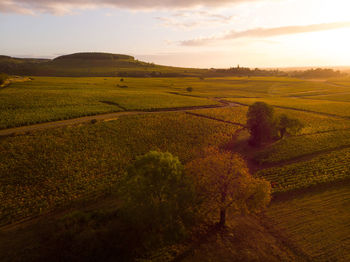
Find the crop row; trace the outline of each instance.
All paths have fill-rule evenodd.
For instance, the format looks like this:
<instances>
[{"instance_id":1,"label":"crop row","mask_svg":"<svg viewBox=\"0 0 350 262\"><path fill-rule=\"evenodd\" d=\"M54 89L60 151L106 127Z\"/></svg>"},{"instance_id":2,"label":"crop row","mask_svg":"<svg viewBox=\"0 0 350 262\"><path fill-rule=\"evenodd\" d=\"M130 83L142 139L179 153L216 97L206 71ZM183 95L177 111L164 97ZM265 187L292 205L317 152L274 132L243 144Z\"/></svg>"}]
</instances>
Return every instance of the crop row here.
<instances>
[{"instance_id":1,"label":"crop row","mask_svg":"<svg viewBox=\"0 0 350 262\"><path fill-rule=\"evenodd\" d=\"M118 180L130 162L138 156L152 150L168 151L179 157L184 163L194 158L202 149L212 145L219 145L227 142L237 128L231 125L188 115L184 113L164 113L160 114L131 116L124 116L114 121L38 132L28 135L3 138L0 142L0 224L9 222L51 210L59 206L65 205L74 201L106 194L115 188Z\"/></svg>"},{"instance_id":2,"label":"crop row","mask_svg":"<svg viewBox=\"0 0 350 262\"><path fill-rule=\"evenodd\" d=\"M292 110L287 109L275 108L275 115L285 114L292 118L298 119L304 126L300 133L297 135L313 134L313 133L329 131L345 129L350 127L350 120L339 119L337 118L310 113ZM248 107L244 106L240 106L236 107L230 107L211 109L202 110L198 113L208 116L223 120L228 121L239 123L245 125L247 120L246 115Z\"/></svg>"},{"instance_id":3,"label":"crop row","mask_svg":"<svg viewBox=\"0 0 350 262\"><path fill-rule=\"evenodd\" d=\"M350 178L350 166L346 163L350 163L350 148L341 150L321 155L309 161L296 163L280 167L276 167L263 170L257 172L256 176L263 177L272 183L275 192L283 192L307 187L327 182L330 182Z\"/></svg>"},{"instance_id":4,"label":"crop row","mask_svg":"<svg viewBox=\"0 0 350 262\"><path fill-rule=\"evenodd\" d=\"M122 82L117 78L57 78L35 77L33 81L15 83L4 89L0 90L0 129L37 123L73 118L90 115L128 110L137 110L180 107L197 106L216 104L216 102L203 98L170 94L169 91L178 90L170 85L164 88L164 83L157 80L144 80L144 85L142 80L134 79L126 79ZM120 88L122 86L127 88Z\"/></svg>"},{"instance_id":5,"label":"crop row","mask_svg":"<svg viewBox=\"0 0 350 262\"><path fill-rule=\"evenodd\" d=\"M257 98L230 98L231 101L235 102L239 102L245 104L251 104L257 101L262 101L267 103L271 105L292 108L300 110L316 112L344 117L350 117L350 104L346 102L342 102L323 100L316 100L299 98L283 97L273 96L275 97Z\"/></svg>"},{"instance_id":6,"label":"crop row","mask_svg":"<svg viewBox=\"0 0 350 262\"><path fill-rule=\"evenodd\" d=\"M193 111L193 112L210 117L222 120L238 123L244 125L246 124L246 116L247 110L248 108L244 106L238 106L236 107L229 107L219 108L209 109L205 109L198 111Z\"/></svg>"},{"instance_id":7,"label":"crop row","mask_svg":"<svg viewBox=\"0 0 350 262\"><path fill-rule=\"evenodd\" d=\"M265 148L254 156L255 161L259 164L269 164L296 158L312 154L316 152L320 152L335 149L344 146L350 146L350 130L341 130L343 131L338 131L308 135L289 137L279 141Z\"/></svg>"},{"instance_id":8,"label":"crop row","mask_svg":"<svg viewBox=\"0 0 350 262\"><path fill-rule=\"evenodd\" d=\"M274 225L278 229L286 233L291 240L305 253L311 258L311 261L350 261L350 237L350 210L349 208L350 190L349 184L346 185L334 187L322 192L310 192L288 201L274 201L266 212L267 217Z\"/></svg>"}]
</instances>

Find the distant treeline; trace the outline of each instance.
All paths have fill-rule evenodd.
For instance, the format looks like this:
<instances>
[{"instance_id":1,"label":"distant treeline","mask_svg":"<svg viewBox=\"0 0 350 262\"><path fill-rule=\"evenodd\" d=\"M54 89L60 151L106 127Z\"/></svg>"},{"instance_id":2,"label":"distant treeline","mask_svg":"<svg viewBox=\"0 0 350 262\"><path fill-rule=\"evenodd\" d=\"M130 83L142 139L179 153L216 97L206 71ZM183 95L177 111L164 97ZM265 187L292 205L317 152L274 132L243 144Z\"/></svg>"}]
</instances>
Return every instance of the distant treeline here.
<instances>
[{"instance_id":1,"label":"distant treeline","mask_svg":"<svg viewBox=\"0 0 350 262\"><path fill-rule=\"evenodd\" d=\"M212 76L288 76L288 73L281 71L277 69L272 70L258 69L259 68L251 69L246 67L242 67L238 66L237 67L233 67L228 69L215 69L213 68L208 70L208 71L205 75L209 77Z\"/></svg>"},{"instance_id":2,"label":"distant treeline","mask_svg":"<svg viewBox=\"0 0 350 262\"><path fill-rule=\"evenodd\" d=\"M209 77L215 77L236 76L240 77L261 76L309 78L318 78L341 77L347 74L331 69L321 69L321 68L297 71L284 71L277 69L261 69L257 68L253 69L239 66L226 69L217 69L213 68L209 69L183 68L157 65L153 63L148 63L136 60L134 57L120 54L98 53L77 53L58 57L52 60L48 59L35 59L15 58L7 56L0 56L0 72L12 75L53 76L68 77L161 77L198 77L202 78Z\"/></svg>"},{"instance_id":3,"label":"distant treeline","mask_svg":"<svg viewBox=\"0 0 350 262\"><path fill-rule=\"evenodd\" d=\"M304 70L290 71L283 71L276 69L271 70L263 69L257 69L259 68L251 69L246 67L242 67L236 66L238 67L234 67L227 69L209 69L205 76L211 77L212 76L271 76L276 76L302 78L323 78L338 77L342 77L347 75L346 73L326 68L325 69L321 68Z\"/></svg>"},{"instance_id":4,"label":"distant treeline","mask_svg":"<svg viewBox=\"0 0 350 262\"><path fill-rule=\"evenodd\" d=\"M323 68L325 69L319 68L316 69L312 69L301 71L293 71L288 73L288 75L292 77L303 78L323 78L338 77L342 77L347 75L348 74L339 71L339 70L336 71L332 69Z\"/></svg>"}]
</instances>

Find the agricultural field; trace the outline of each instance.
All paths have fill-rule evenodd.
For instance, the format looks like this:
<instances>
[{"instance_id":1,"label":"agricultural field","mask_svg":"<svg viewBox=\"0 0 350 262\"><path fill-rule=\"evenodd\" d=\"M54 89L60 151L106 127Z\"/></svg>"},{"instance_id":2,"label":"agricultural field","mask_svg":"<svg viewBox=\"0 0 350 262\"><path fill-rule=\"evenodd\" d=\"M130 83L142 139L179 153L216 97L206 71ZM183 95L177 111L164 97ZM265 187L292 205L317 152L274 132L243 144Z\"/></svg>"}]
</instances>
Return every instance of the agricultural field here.
<instances>
[{"instance_id":1,"label":"agricultural field","mask_svg":"<svg viewBox=\"0 0 350 262\"><path fill-rule=\"evenodd\" d=\"M349 92L345 92L343 93L335 94L333 93L325 95L313 96L308 97L306 98L317 100L335 101L338 102L350 102L350 94Z\"/></svg>"},{"instance_id":2,"label":"agricultural field","mask_svg":"<svg viewBox=\"0 0 350 262\"><path fill-rule=\"evenodd\" d=\"M181 161L185 163L195 157L201 150L210 145L220 145L227 142L235 131L237 126L200 118L182 113L158 113L160 114L133 116L124 116L114 121L86 125L79 127L74 127L36 132L28 135L4 138L0 140L0 199L2 204L0 208L0 220L1 224L48 211L76 200L104 195L113 190L120 176L135 157L146 153L151 150L168 151L179 157Z\"/></svg>"},{"instance_id":3,"label":"agricultural field","mask_svg":"<svg viewBox=\"0 0 350 262\"><path fill-rule=\"evenodd\" d=\"M285 201L277 201L272 204L266 213L269 220L280 230L284 231L290 239L304 251L309 257L311 261L340 261L344 262L350 260L350 237L350 209L348 208L350 204L350 190L349 183L341 187L333 188L320 192L304 194L296 198Z\"/></svg>"},{"instance_id":4,"label":"agricultural field","mask_svg":"<svg viewBox=\"0 0 350 262\"><path fill-rule=\"evenodd\" d=\"M337 131L321 133L317 133L308 135L294 136L287 139L283 139L261 150L254 156L254 160L259 164L271 164L296 158L302 156L309 155L314 153L325 152L331 150L336 150L337 148L348 147L350 148L350 130L340 130L342 131Z\"/></svg>"},{"instance_id":5,"label":"agricultural field","mask_svg":"<svg viewBox=\"0 0 350 262\"><path fill-rule=\"evenodd\" d=\"M259 177L262 177L273 183L273 192L284 192L308 187L336 181L346 180L350 178L350 166L346 163L350 163L350 149L346 148L328 153L318 155L307 161L302 161L290 164L265 169L258 171L255 175Z\"/></svg>"},{"instance_id":6,"label":"agricultural field","mask_svg":"<svg viewBox=\"0 0 350 262\"><path fill-rule=\"evenodd\" d=\"M130 110L151 110L163 108L186 107L194 106L215 105L220 104L212 98L221 97L244 103L249 103L256 100L263 100L275 105L280 105L292 107L296 105L302 108L305 103L305 109L325 111L319 100L307 101L307 102L284 97L273 98L277 96L287 96L292 93L299 92L308 92L314 89L313 85L321 85L323 89L329 90L329 83L317 83L288 78L266 77L250 77L209 78L203 79L190 77L184 78L127 78L109 77L81 78L67 77L35 77L30 81L13 83L9 86L0 90L0 129L51 121L74 118L91 115ZM334 114L347 115L347 104L339 102L328 102L332 105L326 107L326 113L334 107ZM333 86L332 89L339 90Z\"/></svg>"},{"instance_id":7,"label":"agricultural field","mask_svg":"<svg viewBox=\"0 0 350 262\"><path fill-rule=\"evenodd\" d=\"M310 106L307 99L298 99L298 103L294 102L297 98L270 98L274 94L281 94L284 89L286 97L290 92L310 90L318 83L311 82L310 87L302 80L283 78L214 78L210 79L188 78L154 78L150 79L124 78L122 82L119 78L67 78L35 77L30 81L14 83L5 89L0 90L0 99L2 108L0 122L2 128L61 119L67 119L84 115L133 110L148 110L171 107L188 107L215 104L223 107L187 111L198 114L197 116L183 113L163 113L150 115L122 116L115 121L37 132L23 136L2 138L0 142L2 161L0 165L1 183L1 196L7 204L2 207L2 223L47 211L76 199L81 199L99 192L110 190L129 162L137 156L153 149L158 149L172 152L185 162L190 160L206 145L220 145L230 142L235 131L243 126L214 121L216 119L244 125L246 121L247 106L220 104L221 99L239 101L252 98L232 98L238 93L237 97L243 92L267 97L262 100L288 102L299 107ZM256 152L251 156L256 163L277 166L256 172L258 176L264 177L275 184L274 192L287 191L325 182L347 178L349 173L345 163L350 160L348 155L350 120L320 114L280 108L275 108L276 114L286 114L300 120L305 126L300 135L285 138ZM326 88L327 83L322 83L321 87ZM39 185L38 191L32 189ZM294 159L294 163L286 163Z\"/></svg>"},{"instance_id":8,"label":"agricultural field","mask_svg":"<svg viewBox=\"0 0 350 262\"><path fill-rule=\"evenodd\" d=\"M190 112L217 119L231 122L243 125L245 125L247 120L246 115L248 107L240 106L231 106L233 107L215 108L209 109L205 109L198 111L192 110L188 112Z\"/></svg>"},{"instance_id":9,"label":"agricultural field","mask_svg":"<svg viewBox=\"0 0 350 262\"><path fill-rule=\"evenodd\" d=\"M275 106L275 115L285 114L302 122L304 127L299 134L285 137L261 148L250 149L243 154L257 177L262 177L271 182L274 196L310 190L350 179L350 106L344 93L350 91L350 87L335 80L318 82L287 78L270 77L184 78L129 78L111 77L77 78L71 77L35 77L28 81L14 83L0 90L0 129L113 112L144 111L159 111L166 108L182 112L154 112L147 114L123 115L104 122L90 122L77 126L69 126L33 132L18 136L0 137L0 224L3 225L66 208L85 201L99 201L117 190L119 180L128 166L135 158L152 150L168 151L178 157L185 164L193 159L209 146L217 146L235 151L235 135L244 130L248 105L256 101L264 101ZM341 187L334 187L332 193L311 194L285 202L273 202L266 215L315 261L323 261L327 252L338 261L347 261L350 255L341 247L337 252L332 243L347 243L342 223L348 225L349 214L339 208L347 203L349 191ZM324 232L316 232L317 223L326 224ZM333 233L332 237L318 243L317 239ZM298 215L306 221L298 225ZM244 131L241 139L247 139L248 132ZM334 206L330 205L328 199L334 200ZM315 217L308 210L316 210ZM304 226L310 222L311 228Z\"/></svg>"},{"instance_id":10,"label":"agricultural field","mask_svg":"<svg viewBox=\"0 0 350 262\"><path fill-rule=\"evenodd\" d=\"M350 120L335 118L314 113L298 111L293 110L289 109L275 108L275 114L278 115L285 114L293 118L299 119L304 126L298 135L306 135L324 132L344 130L350 128ZM245 125L246 121L247 121L246 114L248 110L248 106L241 106L237 105L235 106L220 108L204 109L199 112L193 111L189 111L196 113L204 115L210 117L222 120L229 121Z\"/></svg>"},{"instance_id":11,"label":"agricultural field","mask_svg":"<svg viewBox=\"0 0 350 262\"><path fill-rule=\"evenodd\" d=\"M299 98L293 97L279 97L273 96L275 97L259 98L229 98L228 100L248 105L252 104L257 101L262 101L274 106L285 108L289 108L308 112L314 112L332 116L337 116L345 118L350 118L350 104L346 102L334 101L310 99Z\"/></svg>"},{"instance_id":12,"label":"agricultural field","mask_svg":"<svg viewBox=\"0 0 350 262\"><path fill-rule=\"evenodd\" d=\"M149 80L128 78L121 82L119 78L62 78L36 77L31 81L15 83L3 89L0 89L0 129L37 123L66 119L75 118L83 116L130 110L149 110L163 108L186 107L194 106L213 105L218 104L217 102L203 98L175 95L168 92L183 88L180 85L176 86L167 79L155 79Z\"/></svg>"}]
</instances>

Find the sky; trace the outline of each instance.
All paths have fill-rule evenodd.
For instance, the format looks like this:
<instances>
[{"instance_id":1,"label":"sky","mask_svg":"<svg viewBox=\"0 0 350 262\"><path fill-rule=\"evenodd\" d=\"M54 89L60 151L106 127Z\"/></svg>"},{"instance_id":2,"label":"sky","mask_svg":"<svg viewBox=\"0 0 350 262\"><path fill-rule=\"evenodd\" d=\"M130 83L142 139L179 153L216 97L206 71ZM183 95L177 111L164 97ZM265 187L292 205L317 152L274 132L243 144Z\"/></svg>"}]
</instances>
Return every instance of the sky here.
<instances>
[{"instance_id":1,"label":"sky","mask_svg":"<svg viewBox=\"0 0 350 262\"><path fill-rule=\"evenodd\" d=\"M350 66L350 0L344 0L59 0L0 0L0 54L18 57L52 58L65 54L80 52L106 52L133 55L138 59L164 65L207 68L225 68L234 66L265 67L334 66Z\"/></svg>"}]
</instances>

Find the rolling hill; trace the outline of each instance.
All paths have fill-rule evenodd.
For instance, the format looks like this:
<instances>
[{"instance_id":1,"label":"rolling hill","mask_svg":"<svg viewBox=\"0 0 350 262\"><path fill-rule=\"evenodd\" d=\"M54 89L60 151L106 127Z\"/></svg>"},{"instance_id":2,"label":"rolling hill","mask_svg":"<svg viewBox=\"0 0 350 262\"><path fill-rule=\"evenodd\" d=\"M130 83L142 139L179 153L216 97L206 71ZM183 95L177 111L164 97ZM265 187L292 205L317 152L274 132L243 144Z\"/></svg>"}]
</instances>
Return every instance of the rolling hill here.
<instances>
[{"instance_id":1,"label":"rolling hill","mask_svg":"<svg viewBox=\"0 0 350 262\"><path fill-rule=\"evenodd\" d=\"M143 62L137 60L131 56L119 54L101 53L77 53L73 54L60 56L53 59L35 59L17 58L6 56L0 56L0 71L8 74L40 76L69 76L73 77L92 76L96 77L101 76L105 77L109 76L136 77L155 77L160 76L164 77L181 76L197 76L207 70L182 68L156 65L152 63Z\"/></svg>"}]
</instances>

